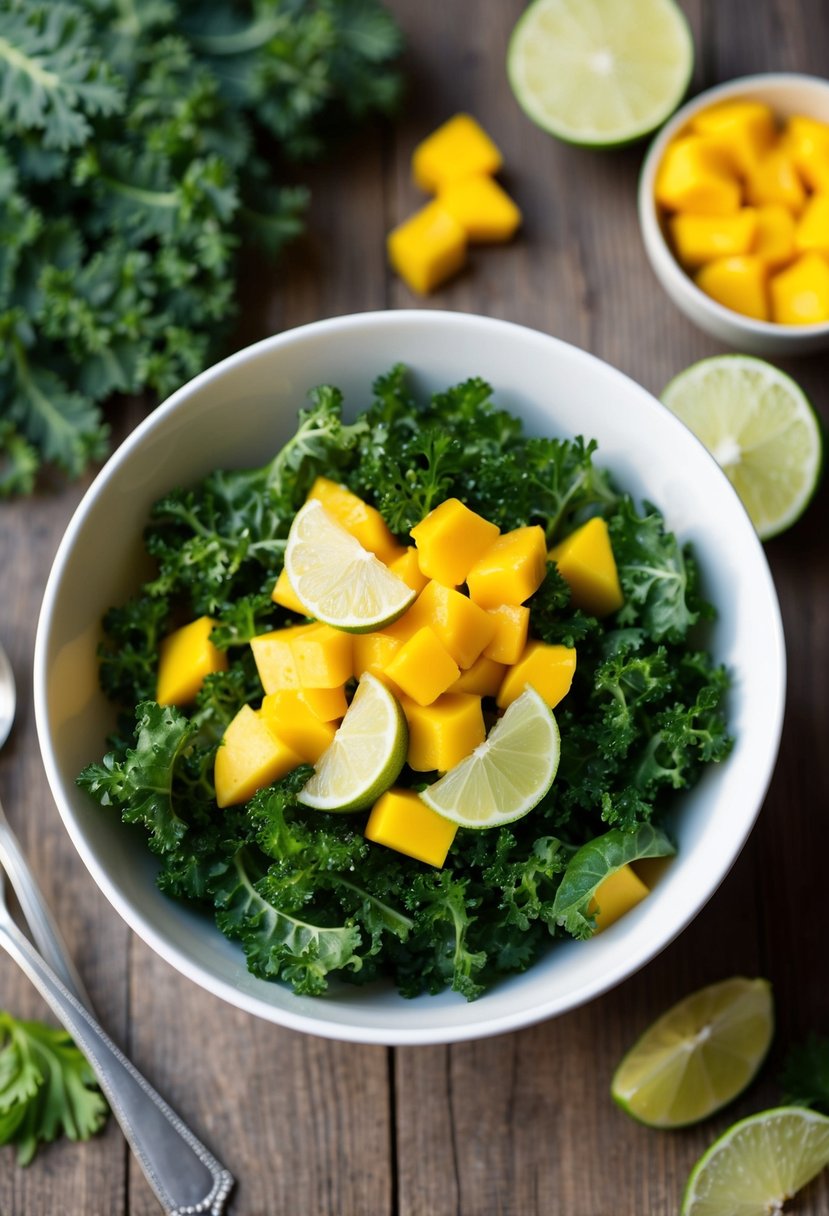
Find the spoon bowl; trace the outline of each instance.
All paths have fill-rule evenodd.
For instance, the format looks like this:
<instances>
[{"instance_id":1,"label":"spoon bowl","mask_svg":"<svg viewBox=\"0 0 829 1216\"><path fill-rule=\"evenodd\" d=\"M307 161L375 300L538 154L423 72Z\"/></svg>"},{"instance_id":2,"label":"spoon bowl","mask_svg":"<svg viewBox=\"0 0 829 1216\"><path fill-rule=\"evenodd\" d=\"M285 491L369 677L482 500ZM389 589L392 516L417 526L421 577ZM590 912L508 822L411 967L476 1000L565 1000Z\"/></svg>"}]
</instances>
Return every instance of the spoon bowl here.
<instances>
[{"instance_id":1,"label":"spoon bowl","mask_svg":"<svg viewBox=\"0 0 829 1216\"><path fill-rule=\"evenodd\" d=\"M1 642L0 644L0 749L4 746L10 734L16 711L16 684L12 665Z\"/></svg>"}]
</instances>

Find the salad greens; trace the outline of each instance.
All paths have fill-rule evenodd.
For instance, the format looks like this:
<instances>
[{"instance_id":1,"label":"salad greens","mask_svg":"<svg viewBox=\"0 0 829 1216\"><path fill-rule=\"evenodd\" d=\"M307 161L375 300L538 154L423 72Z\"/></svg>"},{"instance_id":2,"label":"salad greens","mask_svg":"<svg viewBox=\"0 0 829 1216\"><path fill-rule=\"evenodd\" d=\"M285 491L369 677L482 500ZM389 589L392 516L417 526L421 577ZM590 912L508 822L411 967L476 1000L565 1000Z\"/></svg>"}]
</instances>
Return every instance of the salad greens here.
<instances>
[{"instance_id":1,"label":"salad greens","mask_svg":"<svg viewBox=\"0 0 829 1216\"><path fill-rule=\"evenodd\" d=\"M713 615L699 591L694 555L667 530L656 507L638 507L594 461L596 444L580 439L526 437L518 420L492 403L489 386L474 378L422 402L411 393L404 367L378 378L371 406L354 422L343 421L341 394L328 386L314 391L293 439L263 469L213 472L198 485L170 492L152 510L145 539L158 571L131 602L108 613L100 655L102 685L124 711L110 752L77 780L98 801L145 827L160 864L159 885L172 896L196 902L214 915L222 932L240 941L255 975L288 981L300 993L321 994L333 974L356 983L391 975L403 993L436 992L447 986L473 999L501 973L526 969L554 937L588 937L596 928L589 908L596 886L623 862L674 851L663 822L676 791L693 785L705 764L725 758L730 746L723 711L728 675L706 652L691 627ZM295 797L311 771L303 766L241 806L218 813L211 779L216 747L240 705L259 702L262 692L247 642L254 635L297 620L270 600L292 519L317 475L333 476L378 507L400 538L434 506L454 495L503 529L536 522L556 542L597 511L607 518L625 598L624 608L602 622L571 607L569 589L553 564L530 603L532 635L577 646L579 660L571 692L555 711L562 735L562 761L552 789L526 818L495 831L459 831L442 871L366 841L363 816L326 814L301 807ZM207 677L191 711L160 707L153 702L159 639L172 624L207 612L218 621L212 639L229 652L229 669ZM402 782L417 786L425 777L404 769Z\"/></svg>"}]
</instances>

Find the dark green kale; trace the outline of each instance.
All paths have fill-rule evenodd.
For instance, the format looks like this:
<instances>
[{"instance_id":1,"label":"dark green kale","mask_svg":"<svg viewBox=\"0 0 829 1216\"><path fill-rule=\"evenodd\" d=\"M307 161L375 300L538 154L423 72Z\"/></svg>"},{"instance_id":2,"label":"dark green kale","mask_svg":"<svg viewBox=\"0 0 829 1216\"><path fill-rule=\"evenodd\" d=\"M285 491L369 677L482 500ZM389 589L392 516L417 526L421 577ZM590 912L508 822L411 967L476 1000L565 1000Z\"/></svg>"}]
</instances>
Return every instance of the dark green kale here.
<instances>
[{"instance_id":1,"label":"dark green kale","mask_svg":"<svg viewBox=\"0 0 829 1216\"><path fill-rule=\"evenodd\" d=\"M785 1058L780 1080L783 1091L783 1104L804 1106L829 1115L829 1037L812 1033L803 1044L792 1047Z\"/></svg>"}]
</instances>

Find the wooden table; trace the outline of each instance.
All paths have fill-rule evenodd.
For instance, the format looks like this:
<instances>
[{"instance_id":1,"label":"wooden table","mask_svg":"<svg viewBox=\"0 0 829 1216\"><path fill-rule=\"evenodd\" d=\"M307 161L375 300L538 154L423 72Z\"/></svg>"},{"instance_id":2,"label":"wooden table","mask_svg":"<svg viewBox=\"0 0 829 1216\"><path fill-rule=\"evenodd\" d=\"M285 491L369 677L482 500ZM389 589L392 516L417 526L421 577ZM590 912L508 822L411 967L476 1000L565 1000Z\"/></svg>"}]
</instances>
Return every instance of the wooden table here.
<instances>
[{"instance_id":1,"label":"wooden table","mask_svg":"<svg viewBox=\"0 0 829 1216\"><path fill-rule=\"evenodd\" d=\"M702 1150L735 1118L778 1101L777 1070L786 1046L812 1030L829 1030L825 895L829 832L829 693L829 575L825 545L826 491L792 532L766 547L782 604L789 651L788 710L779 765L759 823L735 868L694 924L662 955L615 991L566 1016L515 1034L458 1046L394 1050L326 1042L261 1022L216 1000L172 970L126 929L77 858L52 802L39 757L33 720L30 673L36 617L53 552L85 485L45 489L29 501L0 506L0 631L19 678L20 718L0 764L0 787L8 813L51 900L104 1023L137 1064L225 1160L239 1181L231 1211L241 1216L635 1216L676 1212L685 1177ZM596 353L656 392L683 366L719 349L673 309L650 272L639 237L634 196L642 149L598 155L559 144L528 123L510 95L504 72L505 42L523 5L516 0L394 0L408 43L409 102L396 126L368 133L310 178L314 191L311 234L265 280L244 285L249 308L240 342L331 314L422 304L385 268L383 234L421 201L409 178L409 154L418 139L458 109L474 112L507 154L506 184L526 214L523 232L512 246L476 251L469 270L430 299L427 305L494 315L536 327ZM607 1085L621 1053L660 1011L697 986L735 974L769 976L775 988L778 1028L774 1050L760 1081L731 1109L698 1129L664 1135L636 1125L611 1103ZM694 90L745 73L774 69L821 73L829 62L829 17L821 0L684 0L698 48ZM111 1119L102 1135L84 1146L58 1142L22 1172L8 1150L0 1153L1 1216L153 1216L158 1206ZM45 1016L40 1000L4 956L0 961L0 1005L21 1016ZM815 357L789 366L829 421L828 359ZM815 1216L829 1212L829 1173L805 1194L797 1210ZM113 416L118 437L141 415L137 406Z\"/></svg>"}]
</instances>

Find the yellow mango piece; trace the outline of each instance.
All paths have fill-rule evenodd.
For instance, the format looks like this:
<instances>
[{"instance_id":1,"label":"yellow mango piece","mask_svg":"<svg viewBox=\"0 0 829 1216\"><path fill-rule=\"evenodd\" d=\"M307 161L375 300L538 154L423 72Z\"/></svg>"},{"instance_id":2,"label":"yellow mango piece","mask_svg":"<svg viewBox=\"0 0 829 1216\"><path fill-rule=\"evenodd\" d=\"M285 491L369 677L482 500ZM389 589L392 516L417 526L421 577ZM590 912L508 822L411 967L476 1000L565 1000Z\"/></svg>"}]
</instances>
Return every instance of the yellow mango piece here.
<instances>
[{"instance_id":1,"label":"yellow mango piece","mask_svg":"<svg viewBox=\"0 0 829 1216\"><path fill-rule=\"evenodd\" d=\"M387 251L390 264L414 292L425 295L432 291L461 269L466 262L467 242L466 234L461 224L437 202L431 202L394 229L387 237Z\"/></svg>"},{"instance_id":2,"label":"yellow mango piece","mask_svg":"<svg viewBox=\"0 0 829 1216\"><path fill-rule=\"evenodd\" d=\"M498 692L496 701L499 708L506 708L523 693L528 684L534 688L552 710L569 691L576 667L576 651L572 648L533 640L528 642L523 654L516 664L508 668Z\"/></svg>"},{"instance_id":3,"label":"yellow mango piece","mask_svg":"<svg viewBox=\"0 0 829 1216\"><path fill-rule=\"evenodd\" d=\"M470 243L495 243L508 241L519 227L522 219L520 210L503 188L489 176L478 175L451 182L441 188L438 194L438 201L462 226Z\"/></svg>"},{"instance_id":4,"label":"yellow mango piece","mask_svg":"<svg viewBox=\"0 0 829 1216\"><path fill-rule=\"evenodd\" d=\"M311 688L335 688L344 684L353 674L352 635L325 624L317 623L310 629L291 638L289 644L293 658L299 685Z\"/></svg>"},{"instance_id":5,"label":"yellow mango piece","mask_svg":"<svg viewBox=\"0 0 829 1216\"><path fill-rule=\"evenodd\" d=\"M527 641L529 626L529 609L521 605L503 604L486 612L495 619L495 632L490 642L483 650L484 656L500 664L510 665L517 661L523 652Z\"/></svg>"},{"instance_id":6,"label":"yellow mango piece","mask_svg":"<svg viewBox=\"0 0 829 1216\"><path fill-rule=\"evenodd\" d=\"M550 550L549 556L556 564L560 573L570 587L573 605L594 616L601 617L617 611L623 604L624 600L606 521L598 516L589 520Z\"/></svg>"},{"instance_id":7,"label":"yellow mango piece","mask_svg":"<svg viewBox=\"0 0 829 1216\"><path fill-rule=\"evenodd\" d=\"M780 324L793 325L817 324L829 321L829 263L818 253L808 253L803 255L792 264L772 277L769 284L770 290L773 320Z\"/></svg>"},{"instance_id":8,"label":"yellow mango piece","mask_svg":"<svg viewBox=\"0 0 829 1216\"><path fill-rule=\"evenodd\" d=\"M415 541L420 569L424 575L453 588L464 582L470 569L499 536L499 528L471 510L456 498L449 498L433 510L411 530L410 534Z\"/></svg>"},{"instance_id":9,"label":"yellow mango piece","mask_svg":"<svg viewBox=\"0 0 829 1216\"><path fill-rule=\"evenodd\" d=\"M776 147L759 159L746 176L745 188L746 200L749 204L758 206L776 203L786 206L796 216L802 209L806 196L805 188L791 157L783 147Z\"/></svg>"},{"instance_id":10,"label":"yellow mango piece","mask_svg":"<svg viewBox=\"0 0 829 1216\"><path fill-rule=\"evenodd\" d=\"M173 705L181 706L193 701L201 688L204 677L214 672L226 670L228 665L227 655L210 641L210 635L216 623L209 616L203 616L171 633L160 642L156 692L156 701L163 706Z\"/></svg>"},{"instance_id":11,"label":"yellow mango piece","mask_svg":"<svg viewBox=\"0 0 829 1216\"><path fill-rule=\"evenodd\" d=\"M296 690L298 697L320 721L329 722L341 719L346 712L347 704L344 687L340 686L329 689L301 687Z\"/></svg>"},{"instance_id":12,"label":"yellow mango piece","mask_svg":"<svg viewBox=\"0 0 829 1216\"><path fill-rule=\"evenodd\" d=\"M465 669L472 665L492 639L496 628L496 622L490 615L465 595L432 579L407 613L406 629L428 627L432 629L459 667Z\"/></svg>"},{"instance_id":13,"label":"yellow mango piece","mask_svg":"<svg viewBox=\"0 0 829 1216\"><path fill-rule=\"evenodd\" d=\"M752 208L745 207L732 214L722 216L679 213L669 219L669 229L677 256L685 268L694 268L717 257L746 254L752 249L757 229L757 212Z\"/></svg>"},{"instance_id":14,"label":"yellow mango piece","mask_svg":"<svg viewBox=\"0 0 829 1216\"><path fill-rule=\"evenodd\" d=\"M298 598L291 585L284 568L280 573L271 593L271 598L276 604L300 615L304 616L308 615L306 608Z\"/></svg>"},{"instance_id":15,"label":"yellow mango piece","mask_svg":"<svg viewBox=\"0 0 829 1216\"><path fill-rule=\"evenodd\" d=\"M783 140L783 144L803 180L810 189L817 192L829 192L829 124L804 116L793 116L788 119Z\"/></svg>"},{"instance_id":16,"label":"yellow mango piece","mask_svg":"<svg viewBox=\"0 0 829 1216\"><path fill-rule=\"evenodd\" d=\"M412 171L415 182L424 192L433 193L450 182L477 174L495 174L501 168L503 161L500 151L478 122L468 114L460 113L445 122L415 148L412 158Z\"/></svg>"},{"instance_id":17,"label":"yellow mango piece","mask_svg":"<svg viewBox=\"0 0 829 1216\"><path fill-rule=\"evenodd\" d=\"M717 259L703 266L695 276L696 285L708 295L722 305L744 315L760 320L769 320L769 310L767 288L767 271L764 262L753 254L745 256Z\"/></svg>"},{"instance_id":18,"label":"yellow mango piece","mask_svg":"<svg viewBox=\"0 0 829 1216\"><path fill-rule=\"evenodd\" d=\"M597 888L588 908L588 914L595 916L596 932L604 930L643 900L649 893L649 888L627 863L606 878Z\"/></svg>"},{"instance_id":19,"label":"yellow mango piece","mask_svg":"<svg viewBox=\"0 0 829 1216\"><path fill-rule=\"evenodd\" d=\"M299 688L299 680L291 646L291 640L317 628L316 622L305 625L292 626L268 632L254 637L250 643L260 680L265 693L273 693L282 689Z\"/></svg>"},{"instance_id":20,"label":"yellow mango piece","mask_svg":"<svg viewBox=\"0 0 829 1216\"><path fill-rule=\"evenodd\" d=\"M321 721L310 709L298 690L284 690L264 696L261 707L261 716L271 730L306 762L314 764L331 743L337 728L333 721Z\"/></svg>"},{"instance_id":21,"label":"yellow mango piece","mask_svg":"<svg viewBox=\"0 0 829 1216\"><path fill-rule=\"evenodd\" d=\"M693 134L679 138L668 145L657 173L655 185L655 196L657 203L670 210L689 211L700 214L729 214L737 211L741 203L741 190L733 160L718 142L702 136Z\"/></svg>"},{"instance_id":22,"label":"yellow mango piece","mask_svg":"<svg viewBox=\"0 0 829 1216\"><path fill-rule=\"evenodd\" d=\"M776 137L776 125L774 115L770 107L760 102L742 100L720 103L708 108L696 115L692 122L692 130L698 134L715 138L728 149L740 172L745 173L754 165L759 157L772 146Z\"/></svg>"},{"instance_id":23,"label":"yellow mango piece","mask_svg":"<svg viewBox=\"0 0 829 1216\"><path fill-rule=\"evenodd\" d=\"M369 814L364 833L369 840L438 868L443 866L457 830L456 825L435 812L412 790L393 788L382 795Z\"/></svg>"},{"instance_id":24,"label":"yellow mango piece","mask_svg":"<svg viewBox=\"0 0 829 1216\"><path fill-rule=\"evenodd\" d=\"M347 531L357 539L364 548L373 553L385 563L398 555L400 547L379 512L345 487L325 477L317 477L307 497L321 502L327 513Z\"/></svg>"},{"instance_id":25,"label":"yellow mango piece","mask_svg":"<svg viewBox=\"0 0 829 1216\"><path fill-rule=\"evenodd\" d=\"M420 629L402 645L386 668L385 674L399 688L420 705L430 705L457 680L460 670L448 651L431 628L425 627Z\"/></svg>"},{"instance_id":26,"label":"yellow mango piece","mask_svg":"<svg viewBox=\"0 0 829 1216\"><path fill-rule=\"evenodd\" d=\"M214 781L218 806L222 808L249 800L256 791L280 779L302 762L300 756L272 730L267 721L260 713L245 704L228 726L216 754L214 770Z\"/></svg>"},{"instance_id":27,"label":"yellow mango piece","mask_svg":"<svg viewBox=\"0 0 829 1216\"><path fill-rule=\"evenodd\" d=\"M460 676L449 688L449 693L470 693L480 696L494 697L501 685L506 669L505 665L485 656L481 655L472 666L461 672Z\"/></svg>"},{"instance_id":28,"label":"yellow mango piece","mask_svg":"<svg viewBox=\"0 0 829 1216\"><path fill-rule=\"evenodd\" d=\"M483 608L496 608L504 604L521 604L537 590L546 575L546 545L543 529L536 525L516 529L500 536L468 572L467 582L470 597Z\"/></svg>"},{"instance_id":29,"label":"yellow mango piece","mask_svg":"<svg viewBox=\"0 0 829 1216\"><path fill-rule=\"evenodd\" d=\"M816 194L810 198L805 207L795 231L795 246L800 253L814 251L824 254L829 254L829 194Z\"/></svg>"},{"instance_id":30,"label":"yellow mango piece","mask_svg":"<svg viewBox=\"0 0 829 1216\"><path fill-rule=\"evenodd\" d=\"M401 702L409 727L409 740L407 762L411 768L419 772L438 771L445 772L465 758L486 739L486 730L482 713L480 696L463 693L447 692L438 697L431 705L421 706L409 698L404 698Z\"/></svg>"},{"instance_id":31,"label":"yellow mango piece","mask_svg":"<svg viewBox=\"0 0 829 1216\"><path fill-rule=\"evenodd\" d=\"M403 643L403 639L394 635L388 631L375 631L370 633L353 636L353 674L358 679L367 671L376 676L381 676Z\"/></svg>"},{"instance_id":32,"label":"yellow mango piece","mask_svg":"<svg viewBox=\"0 0 829 1216\"><path fill-rule=\"evenodd\" d=\"M414 546L408 546L402 549L401 553L388 563L389 569L401 579L406 585L419 594L425 587L429 581L428 576L424 574L420 568L417 550Z\"/></svg>"},{"instance_id":33,"label":"yellow mango piece","mask_svg":"<svg viewBox=\"0 0 829 1216\"><path fill-rule=\"evenodd\" d=\"M780 204L770 204L755 209L756 229L753 252L769 269L776 269L788 262L795 256L795 232L796 220L789 209Z\"/></svg>"}]
</instances>

